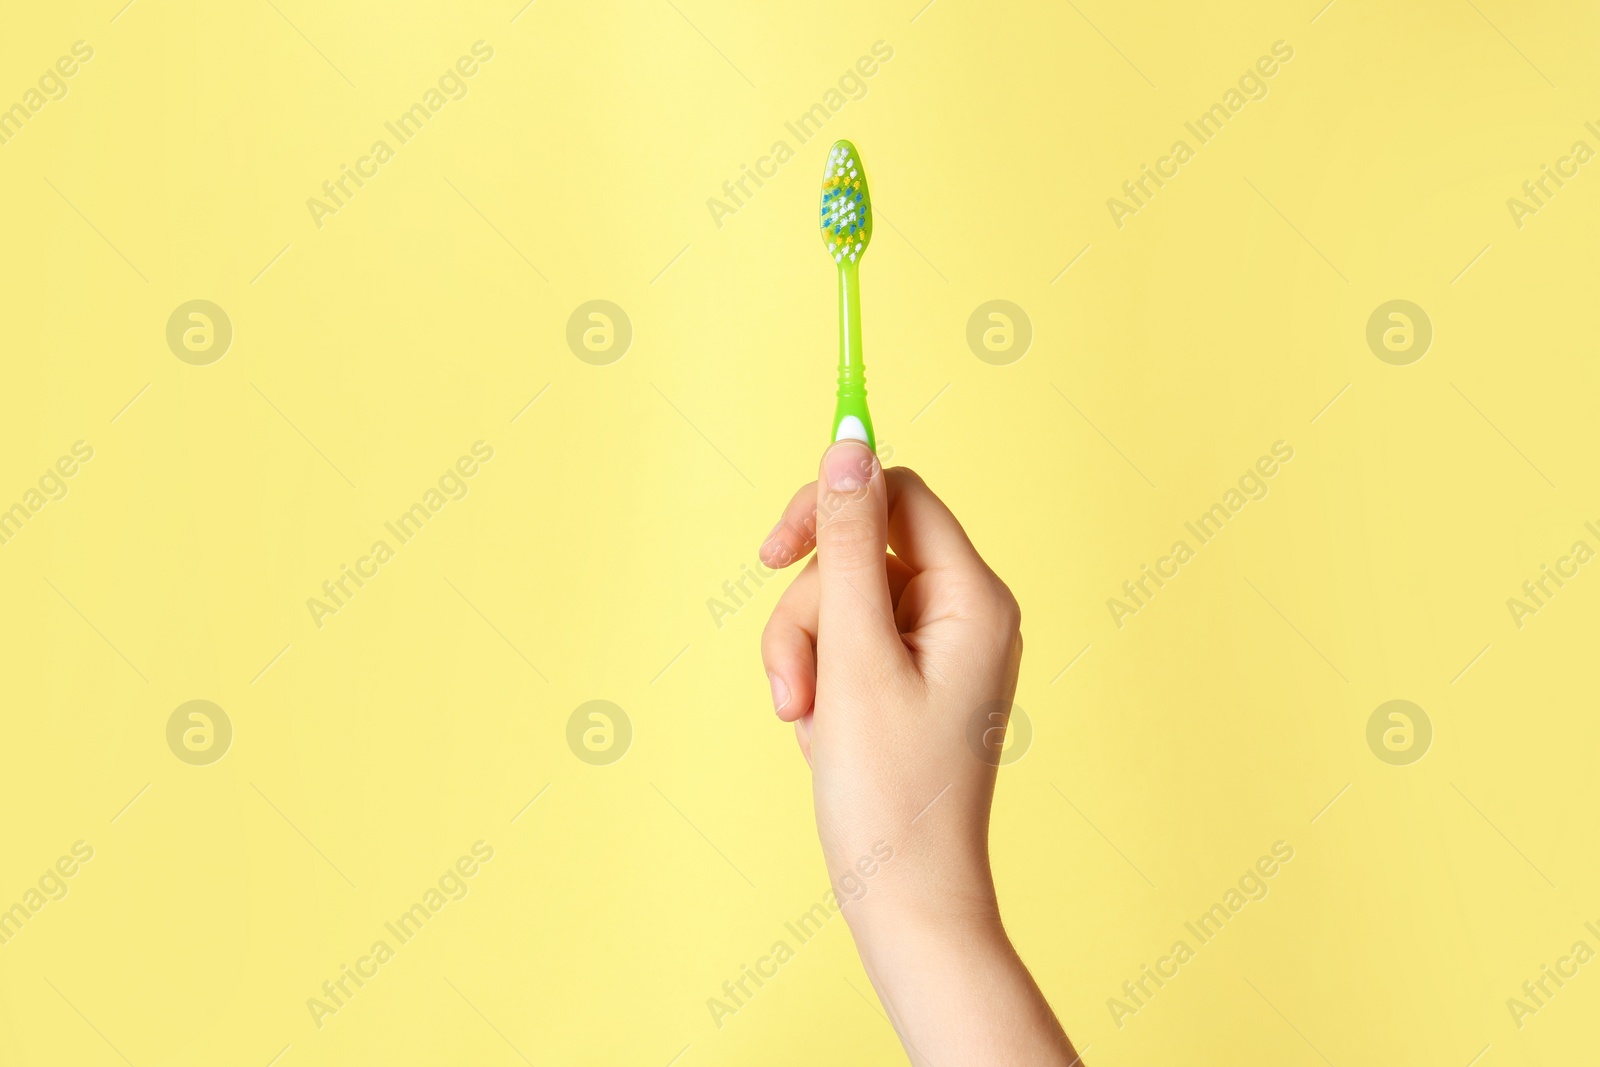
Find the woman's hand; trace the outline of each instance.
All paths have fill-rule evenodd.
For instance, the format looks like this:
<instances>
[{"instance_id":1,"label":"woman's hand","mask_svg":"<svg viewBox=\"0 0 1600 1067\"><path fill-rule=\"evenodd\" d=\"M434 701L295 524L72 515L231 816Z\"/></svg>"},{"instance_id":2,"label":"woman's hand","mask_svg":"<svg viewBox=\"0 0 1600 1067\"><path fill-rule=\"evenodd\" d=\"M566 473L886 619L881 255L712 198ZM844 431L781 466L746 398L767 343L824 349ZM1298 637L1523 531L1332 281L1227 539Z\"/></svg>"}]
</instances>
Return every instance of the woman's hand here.
<instances>
[{"instance_id":1,"label":"woman's hand","mask_svg":"<svg viewBox=\"0 0 1600 1067\"><path fill-rule=\"evenodd\" d=\"M865 445L845 440L824 453L819 481L800 489L760 551L768 566L788 566L817 551L777 604L763 636L762 652L779 718L795 723L800 747L813 769L815 815L830 877L868 972L915 1063L1071 1064L1077 1062L1069 1043L1003 932L990 871L986 836L1001 742L1017 680L1022 648L1018 602L980 557L951 512L911 470L884 470Z\"/></svg>"}]
</instances>

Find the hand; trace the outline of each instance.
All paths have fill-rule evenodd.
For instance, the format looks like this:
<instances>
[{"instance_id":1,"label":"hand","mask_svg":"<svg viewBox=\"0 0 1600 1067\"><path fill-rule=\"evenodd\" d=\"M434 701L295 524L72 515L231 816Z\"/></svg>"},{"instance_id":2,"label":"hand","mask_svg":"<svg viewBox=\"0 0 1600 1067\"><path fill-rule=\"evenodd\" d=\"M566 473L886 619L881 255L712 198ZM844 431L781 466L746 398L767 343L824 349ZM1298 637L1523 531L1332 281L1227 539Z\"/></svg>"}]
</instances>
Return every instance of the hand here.
<instances>
[{"instance_id":1,"label":"hand","mask_svg":"<svg viewBox=\"0 0 1600 1067\"><path fill-rule=\"evenodd\" d=\"M914 1062L926 1062L919 1045L944 1063L1076 1063L1071 1046L1003 933L988 860L987 835L1001 730L1015 691L1021 655L1020 610L1009 590L981 559L954 516L913 471L900 467L884 472L866 446L846 440L824 453L819 481L800 489L760 551L769 566L787 566L818 550L778 602L763 636L762 650L779 718L795 723L801 749L812 766L816 820L830 877L867 969Z\"/></svg>"}]
</instances>

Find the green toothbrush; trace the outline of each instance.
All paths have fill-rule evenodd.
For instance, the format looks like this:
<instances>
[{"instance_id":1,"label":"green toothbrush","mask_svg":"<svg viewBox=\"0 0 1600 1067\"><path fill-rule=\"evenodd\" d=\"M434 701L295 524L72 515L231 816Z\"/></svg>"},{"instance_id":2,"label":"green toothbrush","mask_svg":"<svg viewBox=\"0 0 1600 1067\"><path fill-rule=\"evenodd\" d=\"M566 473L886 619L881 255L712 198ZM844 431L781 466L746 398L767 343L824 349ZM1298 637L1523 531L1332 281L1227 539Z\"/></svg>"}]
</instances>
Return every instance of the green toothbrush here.
<instances>
[{"instance_id":1,"label":"green toothbrush","mask_svg":"<svg viewBox=\"0 0 1600 1067\"><path fill-rule=\"evenodd\" d=\"M823 180L821 202L821 230L826 248L839 269L840 347L836 409L833 421L832 440L857 439L875 451L875 439L868 409L860 313L859 262L871 238L872 222L870 199L864 168L854 144L840 139L830 150Z\"/></svg>"}]
</instances>

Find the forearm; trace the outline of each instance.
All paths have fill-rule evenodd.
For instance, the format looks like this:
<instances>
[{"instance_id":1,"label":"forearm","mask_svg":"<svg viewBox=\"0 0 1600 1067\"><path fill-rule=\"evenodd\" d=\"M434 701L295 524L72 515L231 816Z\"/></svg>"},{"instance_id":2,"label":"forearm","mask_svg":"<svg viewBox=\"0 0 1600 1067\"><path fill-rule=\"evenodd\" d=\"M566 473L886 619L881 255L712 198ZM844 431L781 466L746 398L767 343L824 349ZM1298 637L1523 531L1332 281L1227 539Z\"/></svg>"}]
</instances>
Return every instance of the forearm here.
<instances>
[{"instance_id":1,"label":"forearm","mask_svg":"<svg viewBox=\"0 0 1600 1067\"><path fill-rule=\"evenodd\" d=\"M1080 1062L1061 1026L1007 937L997 914L895 915L885 909L875 914L858 916L851 925L865 968L913 1063L919 1067L986 1065L1070 1067Z\"/></svg>"}]
</instances>

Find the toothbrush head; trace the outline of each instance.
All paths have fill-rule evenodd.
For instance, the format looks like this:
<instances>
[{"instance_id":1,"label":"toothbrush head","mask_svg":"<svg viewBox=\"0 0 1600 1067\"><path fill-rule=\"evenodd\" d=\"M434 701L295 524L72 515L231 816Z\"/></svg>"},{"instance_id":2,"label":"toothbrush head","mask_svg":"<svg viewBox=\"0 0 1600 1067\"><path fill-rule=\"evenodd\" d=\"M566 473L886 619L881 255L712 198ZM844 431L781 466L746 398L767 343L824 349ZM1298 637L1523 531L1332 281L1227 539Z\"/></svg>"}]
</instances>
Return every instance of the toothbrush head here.
<instances>
[{"instance_id":1,"label":"toothbrush head","mask_svg":"<svg viewBox=\"0 0 1600 1067\"><path fill-rule=\"evenodd\" d=\"M855 146L849 140L839 140L830 149L823 181L820 210L822 236L828 252L841 267L856 264L870 241L872 229L872 215L865 171Z\"/></svg>"}]
</instances>

